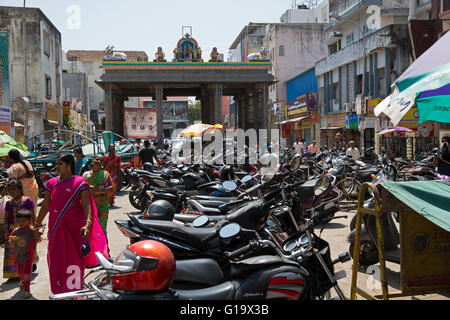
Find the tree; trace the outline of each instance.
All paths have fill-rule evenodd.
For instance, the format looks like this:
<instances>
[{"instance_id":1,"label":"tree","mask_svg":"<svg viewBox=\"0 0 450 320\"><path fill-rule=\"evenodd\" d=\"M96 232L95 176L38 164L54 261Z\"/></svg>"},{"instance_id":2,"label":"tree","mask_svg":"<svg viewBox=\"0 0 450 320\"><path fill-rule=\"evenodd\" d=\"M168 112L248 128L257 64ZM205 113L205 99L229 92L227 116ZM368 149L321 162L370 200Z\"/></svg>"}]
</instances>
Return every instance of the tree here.
<instances>
[{"instance_id":1,"label":"tree","mask_svg":"<svg viewBox=\"0 0 450 320\"><path fill-rule=\"evenodd\" d=\"M74 118L73 116L63 115L63 125L69 129L69 130L73 129L75 125Z\"/></svg>"},{"instance_id":2,"label":"tree","mask_svg":"<svg viewBox=\"0 0 450 320\"><path fill-rule=\"evenodd\" d=\"M196 101L195 103L190 103L188 109L188 118L190 122L190 124L194 124L196 120L197 121L201 121L201 105L200 101Z\"/></svg>"}]
</instances>

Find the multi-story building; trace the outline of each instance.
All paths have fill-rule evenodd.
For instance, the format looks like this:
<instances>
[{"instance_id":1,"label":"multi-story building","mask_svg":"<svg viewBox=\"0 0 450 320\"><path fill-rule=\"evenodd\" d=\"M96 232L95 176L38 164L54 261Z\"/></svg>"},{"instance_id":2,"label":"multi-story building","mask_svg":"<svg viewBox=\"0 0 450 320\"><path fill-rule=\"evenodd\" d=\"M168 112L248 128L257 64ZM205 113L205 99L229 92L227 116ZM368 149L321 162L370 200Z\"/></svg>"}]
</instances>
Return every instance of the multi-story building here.
<instances>
[{"instance_id":1,"label":"multi-story building","mask_svg":"<svg viewBox=\"0 0 450 320\"><path fill-rule=\"evenodd\" d=\"M69 50L66 54L67 59L70 63L70 72L78 73L82 72L86 73L88 90L88 98L86 102L89 118L96 126L99 129L105 128L104 123L104 114L103 109L105 105L105 91L94 82L100 78L103 73L102 65L105 54L105 50ZM143 51L128 51L116 50L125 53L129 62L148 62L148 55Z\"/></svg>"},{"instance_id":2,"label":"multi-story building","mask_svg":"<svg viewBox=\"0 0 450 320\"><path fill-rule=\"evenodd\" d=\"M270 52L270 58L272 62L272 73L278 82L269 88L269 105L281 105L285 107L289 102L287 98L287 82L302 73L314 67L315 63L327 55L326 47L322 44L326 38L326 34L323 30L326 24L320 23L277 23L275 24L268 24L266 28L266 36L264 40L264 45ZM276 121L278 117L271 117L271 128L277 128ZM281 112L284 108L277 108Z\"/></svg>"},{"instance_id":3,"label":"multi-story building","mask_svg":"<svg viewBox=\"0 0 450 320\"><path fill-rule=\"evenodd\" d=\"M319 102L321 118L321 144L331 146L354 140L363 149L378 146L378 137L375 132L389 125L387 118L374 118L373 109L380 101L391 93L391 86L413 60L408 20L413 12L418 19L428 19L431 8L431 1L413 1L417 5L410 10L410 1L404 0L393 1L385 0L350 0L342 1L330 0L329 13L332 18L324 30L328 33L327 45L328 49L328 56L315 64L318 81ZM412 113L411 119L406 119L401 125L417 130L417 121Z\"/></svg>"},{"instance_id":4,"label":"multi-story building","mask_svg":"<svg viewBox=\"0 0 450 320\"><path fill-rule=\"evenodd\" d=\"M25 129L24 135L29 138L39 135L39 139L47 138L42 132L58 128L62 125L61 87L62 83L61 42L61 34L53 24L39 8L10 7L0 6L0 52L3 80L1 84L1 104L12 109L12 122L17 123L17 127ZM17 140L26 140L22 137Z\"/></svg>"}]
</instances>

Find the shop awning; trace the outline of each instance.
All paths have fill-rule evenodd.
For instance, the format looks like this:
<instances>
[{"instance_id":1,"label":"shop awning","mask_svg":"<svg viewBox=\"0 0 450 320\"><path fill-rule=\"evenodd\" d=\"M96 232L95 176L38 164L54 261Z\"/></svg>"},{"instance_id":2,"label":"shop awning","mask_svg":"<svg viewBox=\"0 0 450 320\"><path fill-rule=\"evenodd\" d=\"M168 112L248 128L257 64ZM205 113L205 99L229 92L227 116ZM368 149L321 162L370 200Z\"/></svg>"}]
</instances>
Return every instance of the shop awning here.
<instances>
[{"instance_id":1,"label":"shop awning","mask_svg":"<svg viewBox=\"0 0 450 320\"><path fill-rule=\"evenodd\" d=\"M450 182L437 180L433 181L394 182L387 182L382 184L382 186L403 203L436 225L450 232L450 215L449 211L450 205Z\"/></svg>"},{"instance_id":2,"label":"shop awning","mask_svg":"<svg viewBox=\"0 0 450 320\"><path fill-rule=\"evenodd\" d=\"M334 130L345 129L345 127L324 127L320 128L320 130Z\"/></svg>"},{"instance_id":3,"label":"shop awning","mask_svg":"<svg viewBox=\"0 0 450 320\"><path fill-rule=\"evenodd\" d=\"M293 119L286 120L281 122L277 122L277 124L281 124L281 125L289 123L297 122L303 120L307 118L309 118L309 116L304 116L302 117L301 117Z\"/></svg>"},{"instance_id":4,"label":"shop awning","mask_svg":"<svg viewBox=\"0 0 450 320\"><path fill-rule=\"evenodd\" d=\"M58 122L50 120L44 119L44 123L48 125L54 126L58 126L59 124Z\"/></svg>"}]
</instances>

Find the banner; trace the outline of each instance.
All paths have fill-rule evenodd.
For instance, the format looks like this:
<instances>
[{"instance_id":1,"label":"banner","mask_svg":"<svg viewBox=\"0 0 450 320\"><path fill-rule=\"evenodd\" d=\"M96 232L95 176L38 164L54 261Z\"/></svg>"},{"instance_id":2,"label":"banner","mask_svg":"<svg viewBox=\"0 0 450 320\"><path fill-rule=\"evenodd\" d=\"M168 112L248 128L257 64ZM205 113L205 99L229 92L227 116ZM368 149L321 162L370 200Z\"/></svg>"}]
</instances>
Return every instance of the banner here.
<instances>
[{"instance_id":1,"label":"banner","mask_svg":"<svg viewBox=\"0 0 450 320\"><path fill-rule=\"evenodd\" d=\"M72 109L75 110L80 113L82 112L82 100L77 98L72 98Z\"/></svg>"},{"instance_id":2,"label":"banner","mask_svg":"<svg viewBox=\"0 0 450 320\"><path fill-rule=\"evenodd\" d=\"M9 81L10 83L9 72L9 47L8 34L5 32L0 32L0 105L11 105L10 90L10 86Z\"/></svg>"},{"instance_id":3,"label":"banner","mask_svg":"<svg viewBox=\"0 0 450 320\"><path fill-rule=\"evenodd\" d=\"M0 106L0 122L6 122L10 123L11 121L11 108L8 106Z\"/></svg>"},{"instance_id":4,"label":"banner","mask_svg":"<svg viewBox=\"0 0 450 320\"><path fill-rule=\"evenodd\" d=\"M360 121L361 120L360 116L356 114L353 114L345 117L346 123L346 129L359 129Z\"/></svg>"},{"instance_id":5,"label":"banner","mask_svg":"<svg viewBox=\"0 0 450 320\"><path fill-rule=\"evenodd\" d=\"M383 100L381 99L368 99L367 102L367 117L375 117L374 110L377 105Z\"/></svg>"},{"instance_id":6,"label":"banner","mask_svg":"<svg viewBox=\"0 0 450 320\"><path fill-rule=\"evenodd\" d=\"M156 138L157 136L156 108L125 108L125 121L124 125L125 129L125 134L127 138L132 138L136 139L138 138L143 139Z\"/></svg>"},{"instance_id":7,"label":"banner","mask_svg":"<svg viewBox=\"0 0 450 320\"><path fill-rule=\"evenodd\" d=\"M70 116L71 102L69 101L63 101L62 105L63 109L63 115Z\"/></svg>"}]
</instances>

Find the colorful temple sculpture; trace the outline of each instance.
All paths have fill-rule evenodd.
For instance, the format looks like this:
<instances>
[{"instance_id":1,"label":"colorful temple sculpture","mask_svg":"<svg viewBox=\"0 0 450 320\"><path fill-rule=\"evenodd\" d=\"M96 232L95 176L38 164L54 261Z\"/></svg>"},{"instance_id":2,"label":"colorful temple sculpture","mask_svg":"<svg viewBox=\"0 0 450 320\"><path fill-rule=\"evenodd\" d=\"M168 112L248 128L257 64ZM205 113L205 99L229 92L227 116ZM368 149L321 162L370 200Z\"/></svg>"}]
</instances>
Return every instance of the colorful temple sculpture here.
<instances>
[{"instance_id":1,"label":"colorful temple sculpture","mask_svg":"<svg viewBox=\"0 0 450 320\"><path fill-rule=\"evenodd\" d=\"M179 41L176 48L173 50L174 56L173 62L203 62L202 57L202 51L195 39L191 37L189 33L185 33L187 34L181 39Z\"/></svg>"}]
</instances>

